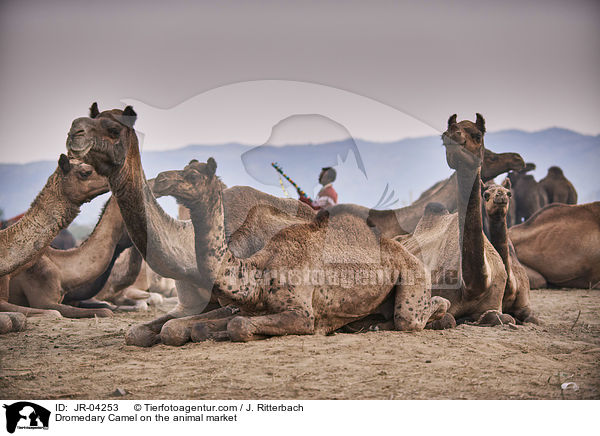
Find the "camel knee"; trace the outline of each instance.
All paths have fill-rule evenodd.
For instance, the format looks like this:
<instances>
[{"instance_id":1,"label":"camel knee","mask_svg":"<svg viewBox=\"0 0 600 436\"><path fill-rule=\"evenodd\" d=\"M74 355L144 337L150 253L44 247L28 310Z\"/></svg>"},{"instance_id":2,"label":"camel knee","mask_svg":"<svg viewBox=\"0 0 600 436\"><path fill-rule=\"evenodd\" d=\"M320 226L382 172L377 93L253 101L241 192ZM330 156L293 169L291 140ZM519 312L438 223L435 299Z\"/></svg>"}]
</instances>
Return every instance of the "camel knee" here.
<instances>
[{"instance_id":1,"label":"camel knee","mask_svg":"<svg viewBox=\"0 0 600 436\"><path fill-rule=\"evenodd\" d=\"M237 316L230 321L227 326L227 330L232 342L246 342L252 339L256 331L255 325L251 322L249 318L241 316Z\"/></svg>"},{"instance_id":2,"label":"camel knee","mask_svg":"<svg viewBox=\"0 0 600 436\"><path fill-rule=\"evenodd\" d=\"M130 345L142 347L150 347L160 342L160 336L149 327L142 324L131 327L127 332L125 336L125 341L127 345Z\"/></svg>"},{"instance_id":3,"label":"camel knee","mask_svg":"<svg viewBox=\"0 0 600 436\"><path fill-rule=\"evenodd\" d=\"M179 320L175 319L167 322L163 326L160 333L161 342L164 344L174 346L180 346L184 344L190 340L190 336L191 328L187 325Z\"/></svg>"}]
</instances>

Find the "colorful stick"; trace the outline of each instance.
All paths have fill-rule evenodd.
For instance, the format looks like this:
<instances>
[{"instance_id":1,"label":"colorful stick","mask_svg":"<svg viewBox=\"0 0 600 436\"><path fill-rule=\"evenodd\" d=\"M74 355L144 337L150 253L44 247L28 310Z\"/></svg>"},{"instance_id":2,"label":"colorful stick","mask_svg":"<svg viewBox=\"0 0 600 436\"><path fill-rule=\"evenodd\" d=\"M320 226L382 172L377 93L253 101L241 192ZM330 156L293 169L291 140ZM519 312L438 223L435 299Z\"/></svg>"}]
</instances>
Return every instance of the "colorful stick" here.
<instances>
[{"instance_id":1,"label":"colorful stick","mask_svg":"<svg viewBox=\"0 0 600 436\"><path fill-rule=\"evenodd\" d=\"M285 174L280 166L279 167L277 163L272 163L273 168L283 176L291 185L295 187L299 194L303 197L309 198L310 199L302 189L291 179Z\"/></svg>"}]
</instances>

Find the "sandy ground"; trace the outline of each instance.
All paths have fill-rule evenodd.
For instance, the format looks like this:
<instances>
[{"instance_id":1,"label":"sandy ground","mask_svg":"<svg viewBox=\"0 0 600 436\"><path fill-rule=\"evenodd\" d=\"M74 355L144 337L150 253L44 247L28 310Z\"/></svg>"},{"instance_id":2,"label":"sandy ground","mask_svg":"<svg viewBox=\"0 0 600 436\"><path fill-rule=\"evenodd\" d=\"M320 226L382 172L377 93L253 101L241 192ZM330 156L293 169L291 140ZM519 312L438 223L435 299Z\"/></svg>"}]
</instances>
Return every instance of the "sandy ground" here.
<instances>
[{"instance_id":1,"label":"sandy ground","mask_svg":"<svg viewBox=\"0 0 600 436\"><path fill-rule=\"evenodd\" d=\"M326 336L290 336L249 343L211 343L191 344L177 348L160 345L148 350L124 345L123 332L132 324L151 319L162 311L157 310L135 314L118 314L112 319L61 320L31 319L27 331L0 336L0 398L8 399L109 399L117 387L127 391L126 399L519 399L600 399L600 292L587 290L532 290L533 306L544 321L544 326L520 326L516 329L506 326L487 328L464 325L448 331L424 331L419 333L375 332ZM561 391L560 384L569 381L575 382L580 390Z\"/></svg>"}]
</instances>

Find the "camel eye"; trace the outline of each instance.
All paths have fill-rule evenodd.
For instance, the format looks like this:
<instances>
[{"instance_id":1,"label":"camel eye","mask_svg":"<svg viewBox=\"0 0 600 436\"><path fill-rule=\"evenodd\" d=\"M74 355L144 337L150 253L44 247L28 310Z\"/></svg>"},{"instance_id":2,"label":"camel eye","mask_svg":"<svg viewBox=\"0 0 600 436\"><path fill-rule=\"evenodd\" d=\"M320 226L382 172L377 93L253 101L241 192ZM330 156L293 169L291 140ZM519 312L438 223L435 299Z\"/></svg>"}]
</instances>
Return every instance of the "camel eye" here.
<instances>
[{"instance_id":1,"label":"camel eye","mask_svg":"<svg viewBox=\"0 0 600 436\"><path fill-rule=\"evenodd\" d=\"M507 195L509 198L512 197L512 193L513 192L509 191L508 190Z\"/></svg>"},{"instance_id":2,"label":"camel eye","mask_svg":"<svg viewBox=\"0 0 600 436\"><path fill-rule=\"evenodd\" d=\"M481 140L481 135L476 133L472 135L473 140L477 142L480 142Z\"/></svg>"}]
</instances>

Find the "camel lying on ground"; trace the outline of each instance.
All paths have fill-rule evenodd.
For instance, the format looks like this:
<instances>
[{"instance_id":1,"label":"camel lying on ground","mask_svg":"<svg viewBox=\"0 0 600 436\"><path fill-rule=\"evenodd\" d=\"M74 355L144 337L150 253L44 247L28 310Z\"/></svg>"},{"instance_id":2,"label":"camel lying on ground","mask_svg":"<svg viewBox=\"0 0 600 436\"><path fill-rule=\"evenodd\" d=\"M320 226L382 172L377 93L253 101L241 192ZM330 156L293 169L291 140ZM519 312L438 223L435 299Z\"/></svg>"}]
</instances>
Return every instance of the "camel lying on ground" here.
<instances>
[{"instance_id":1,"label":"camel lying on ground","mask_svg":"<svg viewBox=\"0 0 600 436\"><path fill-rule=\"evenodd\" d=\"M105 317L112 316L112 310L105 308L83 308L61 303L65 294L68 290L95 280L106 271L114 255L115 249L125 230L124 224L115 198L111 197L106 204L99 220L92 233L86 241L78 247L67 250L58 250L48 247L36 261L21 272L11 276L9 302L16 304L42 309L54 309L59 311L63 316L71 318L94 317Z\"/></svg>"},{"instance_id":2,"label":"camel lying on ground","mask_svg":"<svg viewBox=\"0 0 600 436\"><path fill-rule=\"evenodd\" d=\"M578 205L568 205L557 203L550 204L536 213L526 222L509 229L509 235L514 245L518 259L526 268L532 288L542 288L548 285L571 288L600 288L600 201Z\"/></svg>"},{"instance_id":3,"label":"camel lying on ground","mask_svg":"<svg viewBox=\"0 0 600 436\"><path fill-rule=\"evenodd\" d=\"M508 236L507 217L510 201L512 194L510 188L510 181L507 177L500 186L493 183L484 186L483 196L484 200L484 205L488 218L490 241L502 259L507 273L506 285L502 302L502 310L506 313L512 313L516 319L522 322L529 322L539 324L539 321L530 308L530 301L529 296L530 286L525 267L519 262L512 244Z\"/></svg>"},{"instance_id":4,"label":"camel lying on ground","mask_svg":"<svg viewBox=\"0 0 600 436\"><path fill-rule=\"evenodd\" d=\"M108 186L105 178L98 175L91 166L75 159L70 159L61 154L58 166L23 217L19 221L7 228L0 231L0 312L19 312L26 315L43 315L60 316L59 312L53 310L35 309L16 305L8 302L9 293L10 273L15 274L36 260L44 248L49 245L62 228L66 228L78 214L82 204L108 191ZM6 321L6 317L3 317L2 330L11 330L13 324L20 328L25 324L19 315L11 315L11 326Z\"/></svg>"},{"instance_id":5,"label":"camel lying on ground","mask_svg":"<svg viewBox=\"0 0 600 436\"><path fill-rule=\"evenodd\" d=\"M130 343L143 346L149 346L161 341L161 328L168 320L200 313L207 308L211 299L212 286L205 288L206 283L197 268L194 246L194 230L191 222L175 220L163 211L147 184L141 164L138 140L133 127L137 115L129 105L123 110L114 109L100 113L95 103L90 110L90 117L79 118L73 121L67 142L67 147L71 155L80 157L93 166L101 174L107 177L112 191L117 200L130 237L146 262L159 275L176 280L179 303L177 307L166 315L155 320L132 328L136 334L128 335ZM248 187L233 187L223 191L226 236L230 237L242 224L253 207L266 204L284 213L287 217L283 226L287 226L291 221L303 222L316 216L312 208L296 200L277 198ZM281 229L282 224L272 219L265 219L255 233L264 240L253 242L253 249L261 246ZM163 335L163 342L180 342L182 338L170 338ZM219 304L213 300L215 308Z\"/></svg>"},{"instance_id":6,"label":"camel lying on ground","mask_svg":"<svg viewBox=\"0 0 600 436\"><path fill-rule=\"evenodd\" d=\"M517 306L525 299L517 298L513 306L504 308L508 313L502 313L507 273L501 257L482 231L481 179L480 174L484 148L485 120L479 113L475 122L465 120L457 123L455 114L448 119L448 128L442 136L448 165L455 170L458 184L457 196L458 212L451 215L441 204L430 204L412 235L399 238L408 250L422 260L432 275L432 293L447 299L452 303L445 319L433 323L432 328L445 328L455 325L455 319L474 321L481 325L516 322L509 313L518 317L529 312L525 308Z\"/></svg>"},{"instance_id":7,"label":"camel lying on ground","mask_svg":"<svg viewBox=\"0 0 600 436\"><path fill-rule=\"evenodd\" d=\"M428 321L442 318L450 304L442 297L431 297L429 281L422 264L398 243L380 236L380 232L360 218L346 213L332 215L325 209L312 222L292 225L278 232L260 251L245 259L238 258L228 247L224 226L223 197L222 186L215 174L217 165L211 157L206 164L193 160L183 171L171 171L163 178L161 173L156 179L157 186L164 180L174 196L189 209L195 232L195 251L198 269L207 282L206 287L214 285L214 291L223 308L200 315L169 321L162 327L167 336L187 339L188 331L192 340L225 339L248 341L271 336L328 333L371 314L389 297L394 300L394 325L397 330L416 331L423 329ZM245 234L247 225L255 226L250 218L238 231ZM272 206L262 206L251 213L262 216L258 209Z\"/></svg>"}]
</instances>

